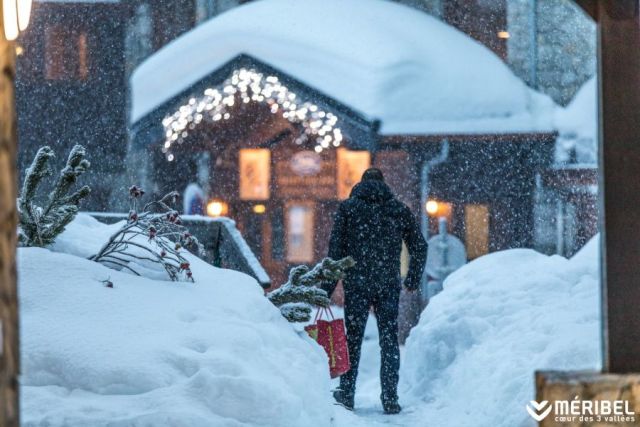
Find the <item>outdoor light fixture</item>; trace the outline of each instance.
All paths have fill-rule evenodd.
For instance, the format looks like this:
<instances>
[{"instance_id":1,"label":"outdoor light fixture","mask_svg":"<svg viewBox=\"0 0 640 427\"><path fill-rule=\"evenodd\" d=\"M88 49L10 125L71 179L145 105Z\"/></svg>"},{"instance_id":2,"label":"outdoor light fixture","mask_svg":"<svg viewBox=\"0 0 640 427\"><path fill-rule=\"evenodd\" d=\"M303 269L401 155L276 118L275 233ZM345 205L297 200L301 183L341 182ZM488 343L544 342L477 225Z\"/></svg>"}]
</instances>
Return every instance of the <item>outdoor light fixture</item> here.
<instances>
[{"instance_id":1,"label":"outdoor light fixture","mask_svg":"<svg viewBox=\"0 0 640 427\"><path fill-rule=\"evenodd\" d=\"M228 214L228 204L223 201L214 199L210 201L207 205L207 214L212 217L217 217L224 216Z\"/></svg>"},{"instance_id":2,"label":"outdoor light fixture","mask_svg":"<svg viewBox=\"0 0 640 427\"><path fill-rule=\"evenodd\" d=\"M510 38L510 33L507 31L501 30L503 31L498 31L497 34L498 38L502 39L506 39Z\"/></svg>"},{"instance_id":3,"label":"outdoor light fixture","mask_svg":"<svg viewBox=\"0 0 640 427\"><path fill-rule=\"evenodd\" d=\"M437 214L439 210L439 204L437 201L433 200L427 200L425 208L426 208L426 212L431 216L433 216Z\"/></svg>"},{"instance_id":4,"label":"outdoor light fixture","mask_svg":"<svg viewBox=\"0 0 640 427\"><path fill-rule=\"evenodd\" d=\"M26 30L29 23L32 6L32 0L3 0L3 21L5 36L7 40L11 41L16 40L20 32Z\"/></svg>"},{"instance_id":5,"label":"outdoor light fixture","mask_svg":"<svg viewBox=\"0 0 640 427\"><path fill-rule=\"evenodd\" d=\"M253 206L253 212L257 214L264 214L266 211L266 206L263 204L257 204Z\"/></svg>"}]
</instances>

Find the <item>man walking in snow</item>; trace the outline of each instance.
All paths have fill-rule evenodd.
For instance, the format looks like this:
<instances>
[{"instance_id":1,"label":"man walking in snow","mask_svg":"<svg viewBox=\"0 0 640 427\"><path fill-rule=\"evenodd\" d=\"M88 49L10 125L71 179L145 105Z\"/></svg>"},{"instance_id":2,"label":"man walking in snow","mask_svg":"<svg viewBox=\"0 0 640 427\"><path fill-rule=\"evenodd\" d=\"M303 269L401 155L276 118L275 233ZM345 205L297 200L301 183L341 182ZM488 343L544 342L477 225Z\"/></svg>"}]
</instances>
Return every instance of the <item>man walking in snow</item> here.
<instances>
[{"instance_id":1,"label":"man walking in snow","mask_svg":"<svg viewBox=\"0 0 640 427\"><path fill-rule=\"evenodd\" d=\"M364 172L361 182L354 187L349 198L339 206L332 231L328 256L336 260L350 255L356 262L355 268L349 269L343 281L345 300L345 321L351 370L340 378L340 388L333 393L337 402L349 409L353 409L357 374L363 335L371 306L377 319L381 352L381 399L385 413L394 414L400 412L401 408L398 402L397 388L399 376L400 357L398 339L398 312L401 287L400 272L400 257L403 240L407 246L410 256L409 270L404 285L410 292L416 290L419 285L426 259L427 245L414 217L408 207L396 199L384 181L383 173L379 169L371 168ZM326 291L331 295L336 284Z\"/></svg>"}]
</instances>

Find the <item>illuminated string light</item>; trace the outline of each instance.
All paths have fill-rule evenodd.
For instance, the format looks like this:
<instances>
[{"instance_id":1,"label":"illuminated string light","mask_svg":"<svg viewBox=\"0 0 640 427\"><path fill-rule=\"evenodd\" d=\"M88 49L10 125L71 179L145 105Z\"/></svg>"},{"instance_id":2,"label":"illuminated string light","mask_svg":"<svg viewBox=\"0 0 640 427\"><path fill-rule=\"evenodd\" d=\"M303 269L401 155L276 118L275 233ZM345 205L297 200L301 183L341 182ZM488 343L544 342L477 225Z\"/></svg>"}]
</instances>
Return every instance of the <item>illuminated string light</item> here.
<instances>
[{"instance_id":1,"label":"illuminated string light","mask_svg":"<svg viewBox=\"0 0 640 427\"><path fill-rule=\"evenodd\" d=\"M251 69L241 68L234 71L231 76L220 85L214 88L207 88L201 97L192 97L172 114L165 117L162 122L165 138L162 151L170 162L176 158L170 151L175 143L182 144L191 131L203 123L214 123L231 118L230 108L240 101L245 104L255 102L269 105L272 114L279 114L291 122L301 124L305 131L294 141L299 145L309 140L315 141L315 151L319 153L331 146L339 147L344 137L337 126L338 118L334 114L322 110L312 102L300 100L298 96L281 83L276 76L266 76Z\"/></svg>"}]
</instances>

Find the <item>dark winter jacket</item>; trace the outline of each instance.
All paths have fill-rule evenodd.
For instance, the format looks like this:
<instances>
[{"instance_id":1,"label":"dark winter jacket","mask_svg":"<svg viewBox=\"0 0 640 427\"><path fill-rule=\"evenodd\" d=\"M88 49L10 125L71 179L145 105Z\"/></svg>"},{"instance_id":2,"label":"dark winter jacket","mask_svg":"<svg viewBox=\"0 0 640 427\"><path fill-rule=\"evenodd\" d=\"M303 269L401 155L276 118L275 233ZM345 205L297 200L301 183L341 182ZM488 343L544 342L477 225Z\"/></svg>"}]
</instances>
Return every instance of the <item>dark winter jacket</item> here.
<instances>
[{"instance_id":1,"label":"dark winter jacket","mask_svg":"<svg viewBox=\"0 0 640 427\"><path fill-rule=\"evenodd\" d=\"M396 199L387 185L381 181L370 180L361 182L354 187L349 198L341 203L337 212L331 236L328 256L335 259L351 256L355 259L356 265L348 270L344 280L345 292L383 287L400 287L400 258L403 240L407 246L410 256L409 271L404 283L405 287L415 291L419 286L426 260L427 245L413 215L408 207ZM332 293L336 285L326 290Z\"/></svg>"}]
</instances>

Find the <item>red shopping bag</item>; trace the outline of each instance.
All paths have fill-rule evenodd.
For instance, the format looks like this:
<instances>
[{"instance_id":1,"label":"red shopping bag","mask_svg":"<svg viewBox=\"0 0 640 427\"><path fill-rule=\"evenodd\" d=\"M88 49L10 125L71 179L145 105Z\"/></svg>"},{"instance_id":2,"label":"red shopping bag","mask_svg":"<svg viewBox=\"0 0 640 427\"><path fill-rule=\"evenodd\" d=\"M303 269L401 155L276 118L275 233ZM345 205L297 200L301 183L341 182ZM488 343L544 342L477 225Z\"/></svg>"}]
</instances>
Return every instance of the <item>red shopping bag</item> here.
<instances>
[{"instance_id":1,"label":"red shopping bag","mask_svg":"<svg viewBox=\"0 0 640 427\"><path fill-rule=\"evenodd\" d=\"M331 378L338 377L349 371L351 366L350 362L344 324L344 319L335 319L330 308L319 308L315 319L315 323L306 327L305 330L311 338L317 341L326 351L328 358ZM327 319L331 316L331 320L321 320L323 312L327 314Z\"/></svg>"}]
</instances>

